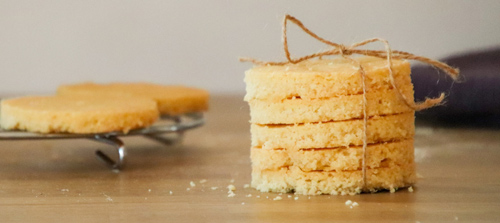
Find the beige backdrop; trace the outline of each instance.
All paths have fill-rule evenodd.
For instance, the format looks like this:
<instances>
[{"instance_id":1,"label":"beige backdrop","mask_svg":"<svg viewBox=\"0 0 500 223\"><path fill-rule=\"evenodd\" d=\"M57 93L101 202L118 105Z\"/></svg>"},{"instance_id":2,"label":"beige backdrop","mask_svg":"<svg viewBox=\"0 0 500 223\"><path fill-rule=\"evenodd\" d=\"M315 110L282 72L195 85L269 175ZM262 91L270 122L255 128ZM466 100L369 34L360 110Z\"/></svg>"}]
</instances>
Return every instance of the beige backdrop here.
<instances>
[{"instance_id":1,"label":"beige backdrop","mask_svg":"<svg viewBox=\"0 0 500 223\"><path fill-rule=\"evenodd\" d=\"M86 81L106 82L113 81L144 81L168 84L181 84L202 87L216 93L244 93L243 72L252 65L237 62L238 56L251 56L264 59L283 60L284 55L281 49L281 19L286 12L294 15L323 37L346 44L374 37L388 38L393 48L436 58L465 51L500 46L500 1L451 1L406 1L396 0L374 1L351 1L347 0L325 1L228 1L127 1L121 0L103 1L99 0L89 1L52 0L38 1L0 0L0 94L51 93L59 84ZM324 48L295 29L290 29L292 52L297 55L314 52Z\"/></svg>"}]
</instances>

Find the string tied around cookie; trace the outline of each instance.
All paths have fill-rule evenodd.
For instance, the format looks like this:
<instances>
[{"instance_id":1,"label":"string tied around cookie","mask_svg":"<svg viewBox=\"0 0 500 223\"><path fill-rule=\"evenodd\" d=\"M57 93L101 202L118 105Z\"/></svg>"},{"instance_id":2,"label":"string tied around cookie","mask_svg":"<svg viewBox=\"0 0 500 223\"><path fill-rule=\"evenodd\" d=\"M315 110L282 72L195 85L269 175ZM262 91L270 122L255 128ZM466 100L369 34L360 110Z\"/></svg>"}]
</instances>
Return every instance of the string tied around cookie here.
<instances>
[{"instance_id":1,"label":"string tied around cookie","mask_svg":"<svg viewBox=\"0 0 500 223\"><path fill-rule=\"evenodd\" d=\"M279 65L294 64L315 58L321 58L324 56L338 55L348 60L358 68L362 79L363 99L363 148L362 171L363 189L366 189L366 160L367 136L367 120L368 122L367 111L366 84L366 74L362 65L359 61L352 58L351 55L356 54L382 58L387 60L388 75L393 89L401 100L410 108L415 111L418 111L442 104L445 97L445 93L441 93L439 97L433 98L427 98L422 102L417 103L409 99L404 95L399 87L395 83L392 67L392 59L403 60L415 60L432 66L443 71L455 81L459 79L459 70L439 61L405 52L391 49L387 40L379 38L374 38L363 41L347 46L324 39L308 29L301 21L290 15L286 14L283 23L282 35L283 39L283 46L287 61L276 62L272 61L263 61L252 58L240 58L240 62L250 62L256 65ZM292 22L313 38L323 43L332 47L332 49L330 49L307 55L294 59L292 58L288 48L287 28L288 22ZM377 50L357 49L360 47L375 42L383 43L385 50Z\"/></svg>"}]
</instances>

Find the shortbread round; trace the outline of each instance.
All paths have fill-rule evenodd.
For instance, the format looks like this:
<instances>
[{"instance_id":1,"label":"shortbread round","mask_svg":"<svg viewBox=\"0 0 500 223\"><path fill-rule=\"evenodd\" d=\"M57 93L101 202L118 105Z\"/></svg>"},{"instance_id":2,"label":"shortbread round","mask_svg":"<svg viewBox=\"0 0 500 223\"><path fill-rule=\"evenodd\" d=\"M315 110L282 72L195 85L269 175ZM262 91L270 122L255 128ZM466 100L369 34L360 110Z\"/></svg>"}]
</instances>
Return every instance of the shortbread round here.
<instances>
[{"instance_id":1,"label":"shortbread round","mask_svg":"<svg viewBox=\"0 0 500 223\"><path fill-rule=\"evenodd\" d=\"M328 194L337 195L352 195L364 192L375 192L379 190L394 190L398 188L410 186L416 182L415 164L413 162L400 166L396 165L366 170L366 184L363 186L363 175L362 170L350 171L320 171L306 172L297 167L286 167L276 170L263 170L253 169L252 176L251 186L262 192L277 192L281 193L294 192L297 194L310 195Z\"/></svg>"},{"instance_id":2,"label":"shortbread round","mask_svg":"<svg viewBox=\"0 0 500 223\"><path fill-rule=\"evenodd\" d=\"M349 95L328 98L314 99L307 99L297 98L285 99L281 101L271 102L263 100L252 100L248 102L250 107L251 123L260 124L287 124L334 121L354 119L363 117L363 94ZM412 111L393 89L384 89L380 90L367 92L367 115L369 116L394 114L408 112ZM413 90L411 84L401 88L404 94L409 100L413 101Z\"/></svg>"},{"instance_id":3,"label":"shortbread round","mask_svg":"<svg viewBox=\"0 0 500 223\"><path fill-rule=\"evenodd\" d=\"M325 122L326 123L313 123L286 125L263 125L251 124L251 143L252 147L260 147L264 149L275 149L284 148L291 150L323 148L358 145L363 145L363 119L357 119L353 120ZM414 134L414 111L400 114L383 116L375 116L368 119L367 124L367 143L371 144L375 143L412 138Z\"/></svg>"},{"instance_id":4,"label":"shortbread round","mask_svg":"<svg viewBox=\"0 0 500 223\"><path fill-rule=\"evenodd\" d=\"M205 90L182 86L169 86L147 83L113 83L107 84L83 83L82 84L66 85L60 86L56 92L60 95L98 95L102 97L113 96L129 97L129 96L150 98L154 100L158 103L158 108L161 114L166 115L177 115L185 113L198 112L206 111L208 108L209 93Z\"/></svg>"},{"instance_id":5,"label":"shortbread round","mask_svg":"<svg viewBox=\"0 0 500 223\"><path fill-rule=\"evenodd\" d=\"M264 149L253 147L251 150L251 159L253 168L263 170L274 170L288 166L296 166L304 171L314 171L318 170L329 171L336 171L357 170L362 168L363 151L361 146L354 146L352 147L343 147L315 149L288 150L284 149ZM413 139L406 140L373 144L368 145L366 149L366 167L372 169L384 166L400 165L404 165L414 160L414 154Z\"/></svg>"},{"instance_id":6,"label":"shortbread round","mask_svg":"<svg viewBox=\"0 0 500 223\"><path fill-rule=\"evenodd\" d=\"M361 74L358 67L351 61L342 58L336 59L308 60L295 64L290 64L278 66L258 66L245 72L246 92L245 100L248 101L255 99L274 101L295 97L299 97L303 99L329 98L341 95L361 94L363 91ZM388 64L385 59L370 57L362 57L357 59L364 68L366 75L366 90L371 91L381 89L388 89L392 88L389 75ZM411 70L409 61L393 60L392 67L395 83L398 87L402 87L411 83L410 74Z\"/></svg>"},{"instance_id":7,"label":"shortbread round","mask_svg":"<svg viewBox=\"0 0 500 223\"><path fill-rule=\"evenodd\" d=\"M154 123L158 119L159 114L156 102L150 99L131 97L108 97L86 96L33 96L2 100L1 105L0 122L1 128L12 130L23 130L42 133L100 133L116 131L128 132L129 130L148 126Z\"/></svg>"}]
</instances>

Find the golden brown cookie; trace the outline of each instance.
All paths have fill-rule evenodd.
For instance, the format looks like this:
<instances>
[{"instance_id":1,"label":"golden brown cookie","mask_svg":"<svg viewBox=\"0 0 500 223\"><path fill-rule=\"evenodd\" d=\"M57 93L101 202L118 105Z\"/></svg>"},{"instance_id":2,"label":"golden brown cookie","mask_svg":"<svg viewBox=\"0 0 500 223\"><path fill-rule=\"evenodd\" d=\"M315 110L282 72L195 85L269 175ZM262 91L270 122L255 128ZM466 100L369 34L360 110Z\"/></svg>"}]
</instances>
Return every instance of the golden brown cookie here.
<instances>
[{"instance_id":1,"label":"golden brown cookie","mask_svg":"<svg viewBox=\"0 0 500 223\"><path fill-rule=\"evenodd\" d=\"M342 146L363 145L363 119L354 119L356 120L336 121L321 123L292 124L288 125L263 125L251 124L251 143L252 147L260 147L264 149L274 149L285 148L289 150L336 147ZM383 116L375 116L368 119L367 126L367 143L371 144L381 142L391 141L412 138L414 134L414 111L400 114Z\"/></svg>"},{"instance_id":2,"label":"golden brown cookie","mask_svg":"<svg viewBox=\"0 0 500 223\"><path fill-rule=\"evenodd\" d=\"M270 102L265 100L253 100L249 101L251 119L250 122L256 124L287 124L302 123L336 121L354 119L363 117L363 94L357 94L355 95L346 95L334 97L317 99L312 99L292 98L274 102ZM371 91L367 93L367 111L368 116L397 114L412 111L396 93L393 89L383 89L381 90ZM401 89L409 100L413 100L413 93L412 84L403 86Z\"/></svg>"},{"instance_id":3,"label":"golden brown cookie","mask_svg":"<svg viewBox=\"0 0 500 223\"><path fill-rule=\"evenodd\" d=\"M328 98L343 95L362 94L362 79L357 66L348 60L344 59L336 59L330 60L325 59L321 60L311 60L305 61L295 64L289 64L281 66L258 66L245 72L246 92L245 100L248 101L255 99L274 101L295 97L299 97L303 99L309 99ZM387 67L388 65L386 60L372 57L362 57L357 59L365 69L367 86L366 87L367 91L392 88ZM410 62L399 60L393 60L393 73L395 82L398 87L411 84L410 73Z\"/></svg>"},{"instance_id":4,"label":"golden brown cookie","mask_svg":"<svg viewBox=\"0 0 500 223\"><path fill-rule=\"evenodd\" d=\"M108 97L88 96L33 96L2 100L1 105L0 123L2 128L13 130L24 130L33 132L48 133L99 133L117 131L127 132L132 129L147 127L155 122L159 116L157 105L154 100L138 97Z\"/></svg>"},{"instance_id":5,"label":"golden brown cookie","mask_svg":"<svg viewBox=\"0 0 500 223\"><path fill-rule=\"evenodd\" d=\"M64 85L59 87L57 91L58 95L97 95L103 97L112 96L131 97L129 96L151 98L157 102L160 113L164 115L177 115L185 113L198 112L206 111L208 108L209 93L205 90L182 86L169 86L147 83L113 83L107 84L83 83L82 84Z\"/></svg>"},{"instance_id":6,"label":"golden brown cookie","mask_svg":"<svg viewBox=\"0 0 500 223\"><path fill-rule=\"evenodd\" d=\"M327 171L336 171L357 170L362 168L363 151L361 146L354 146L350 147L344 147L313 149L289 150L283 149L263 149L255 147L251 148L251 158L253 169L270 170L274 170L288 166L295 166L304 171L314 171L318 170ZM366 161L366 167L371 169L385 166L400 165L404 165L414 161L414 152L413 139L407 140L371 144L367 146Z\"/></svg>"},{"instance_id":7,"label":"golden brown cookie","mask_svg":"<svg viewBox=\"0 0 500 223\"><path fill-rule=\"evenodd\" d=\"M328 194L337 195L357 194L363 191L372 192L385 189L392 190L403 187L410 186L416 182L415 166L414 161L401 166L395 165L366 170L366 185L363 184L363 175L361 170L351 171L318 171L306 172L297 167L286 167L276 170L266 170L252 169L252 177L251 186L262 192L281 192L279 193L294 192L297 194L310 195Z\"/></svg>"}]
</instances>

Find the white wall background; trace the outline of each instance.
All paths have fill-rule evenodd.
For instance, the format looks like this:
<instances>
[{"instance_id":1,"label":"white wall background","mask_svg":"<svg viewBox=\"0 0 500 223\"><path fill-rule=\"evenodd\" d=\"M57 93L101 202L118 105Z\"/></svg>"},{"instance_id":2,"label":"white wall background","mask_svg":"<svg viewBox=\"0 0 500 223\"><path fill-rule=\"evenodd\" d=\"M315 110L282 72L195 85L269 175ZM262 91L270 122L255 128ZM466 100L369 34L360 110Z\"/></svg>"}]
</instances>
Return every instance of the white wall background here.
<instances>
[{"instance_id":1,"label":"white wall background","mask_svg":"<svg viewBox=\"0 0 500 223\"><path fill-rule=\"evenodd\" d=\"M281 20L286 12L299 18L309 27L325 38L347 44L373 37L381 37L389 40L393 48L435 58L471 50L500 46L500 1L494 0L471 1L461 0L446 0L404 1L400 0L366 1L339 0L323 1L250 0L242 1L220 0L216 1L186 0L173 1L77 0L0 0L0 94L51 93L59 84L86 81L104 82L117 81L145 81L166 84L182 84L205 88L214 93L244 93L243 72L253 65L237 62L238 56L250 56L263 59L284 60L281 44ZM325 48L295 29L290 30L292 53L299 55L318 51Z\"/></svg>"}]
</instances>

